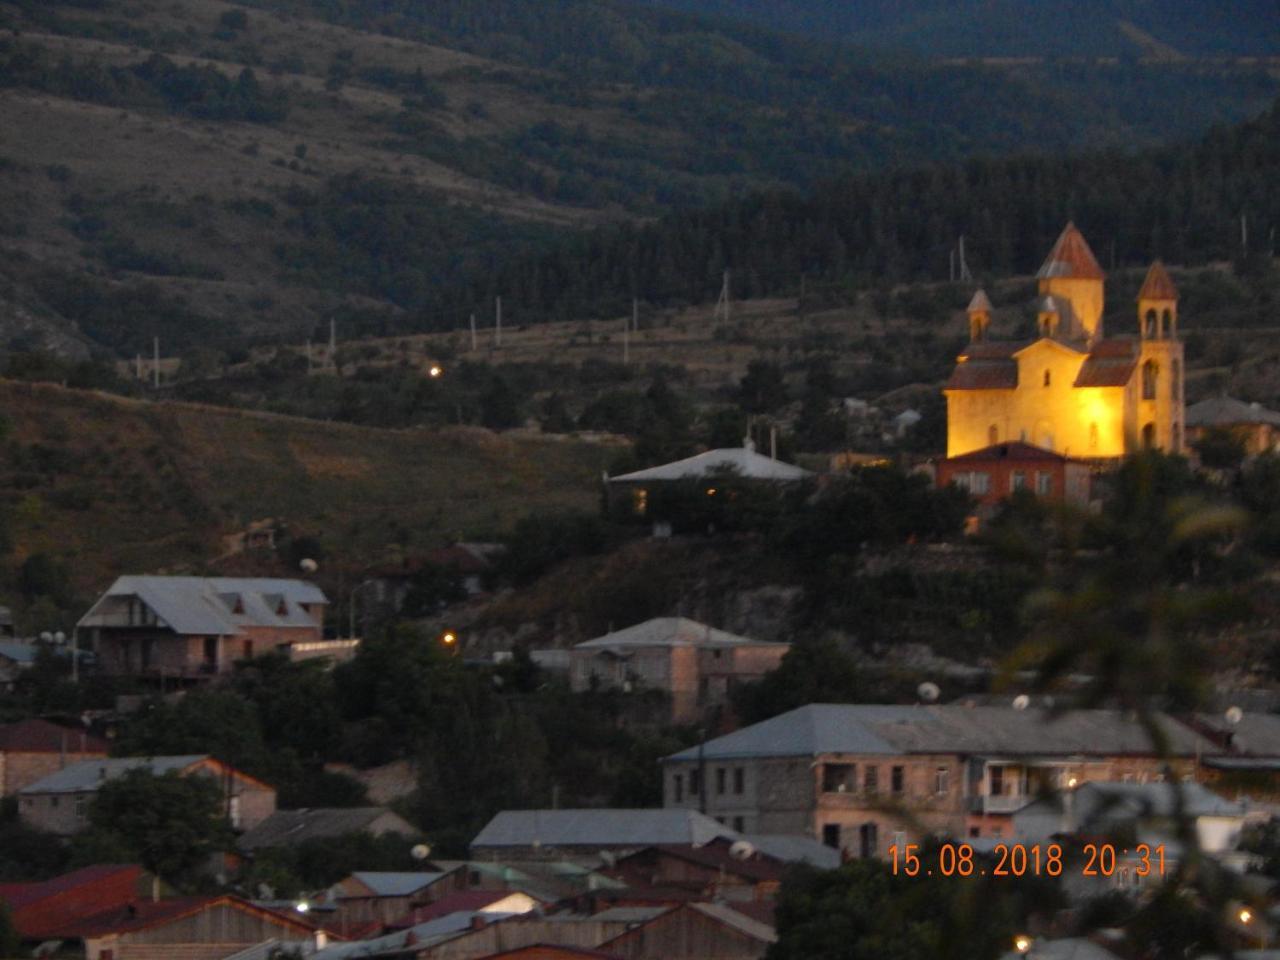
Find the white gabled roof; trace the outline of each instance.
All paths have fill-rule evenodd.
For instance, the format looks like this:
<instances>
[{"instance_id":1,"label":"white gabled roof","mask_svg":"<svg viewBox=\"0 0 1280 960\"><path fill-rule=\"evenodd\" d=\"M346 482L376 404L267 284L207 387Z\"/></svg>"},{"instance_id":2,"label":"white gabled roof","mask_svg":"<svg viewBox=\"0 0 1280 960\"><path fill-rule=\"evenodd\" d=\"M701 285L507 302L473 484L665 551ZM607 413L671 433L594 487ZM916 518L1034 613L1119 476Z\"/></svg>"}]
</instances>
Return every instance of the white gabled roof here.
<instances>
[{"instance_id":1,"label":"white gabled roof","mask_svg":"<svg viewBox=\"0 0 1280 960\"><path fill-rule=\"evenodd\" d=\"M784 644L756 640L716 629L684 617L666 617L653 619L577 644L575 649L608 649L623 647L691 646L713 648L745 646L788 646Z\"/></svg>"},{"instance_id":2,"label":"white gabled roof","mask_svg":"<svg viewBox=\"0 0 1280 960\"><path fill-rule=\"evenodd\" d=\"M703 478L727 473L742 478L785 482L802 480L813 475L810 471L784 462L772 459L747 448L723 448L712 450L678 461L610 478L608 482L667 481L694 478Z\"/></svg>"},{"instance_id":3,"label":"white gabled roof","mask_svg":"<svg viewBox=\"0 0 1280 960\"><path fill-rule=\"evenodd\" d=\"M300 605L327 605L327 599L318 586L302 580L269 578L206 578L183 576L121 576L76 625L82 627L111 626L110 615L102 610L112 599L136 596L167 626L179 634L228 636L241 633L241 626L315 627L314 620Z\"/></svg>"}]
</instances>

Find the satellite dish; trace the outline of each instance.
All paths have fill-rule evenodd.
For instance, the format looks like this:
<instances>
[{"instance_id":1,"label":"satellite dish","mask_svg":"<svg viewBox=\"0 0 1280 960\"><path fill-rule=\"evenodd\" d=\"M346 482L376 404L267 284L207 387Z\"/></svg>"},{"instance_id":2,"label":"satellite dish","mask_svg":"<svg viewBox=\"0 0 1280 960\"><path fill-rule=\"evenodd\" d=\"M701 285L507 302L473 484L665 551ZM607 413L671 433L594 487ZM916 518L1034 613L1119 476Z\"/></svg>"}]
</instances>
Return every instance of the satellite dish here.
<instances>
[{"instance_id":1,"label":"satellite dish","mask_svg":"<svg viewBox=\"0 0 1280 960\"><path fill-rule=\"evenodd\" d=\"M51 643L53 639L53 635L48 631L43 631L39 636L40 640L45 643Z\"/></svg>"},{"instance_id":2,"label":"satellite dish","mask_svg":"<svg viewBox=\"0 0 1280 960\"><path fill-rule=\"evenodd\" d=\"M1017 711L1025 711L1030 705L1031 701L1029 696L1025 694L1020 694L1013 699L1012 704L1013 709Z\"/></svg>"},{"instance_id":3,"label":"satellite dish","mask_svg":"<svg viewBox=\"0 0 1280 960\"><path fill-rule=\"evenodd\" d=\"M310 573L315 573L318 569L318 563L313 559L308 557L300 560L299 567L303 572Z\"/></svg>"},{"instance_id":4,"label":"satellite dish","mask_svg":"<svg viewBox=\"0 0 1280 960\"><path fill-rule=\"evenodd\" d=\"M425 843L419 843L411 848L411 856L416 860L421 861L426 859L431 854L431 846Z\"/></svg>"},{"instance_id":5,"label":"satellite dish","mask_svg":"<svg viewBox=\"0 0 1280 960\"><path fill-rule=\"evenodd\" d=\"M746 840L737 840L730 845L729 850L729 854L735 859L745 861L755 854L756 850L755 846Z\"/></svg>"},{"instance_id":6,"label":"satellite dish","mask_svg":"<svg viewBox=\"0 0 1280 960\"><path fill-rule=\"evenodd\" d=\"M941 692L937 684L927 681L920 684L916 690L921 701L929 703L937 701Z\"/></svg>"},{"instance_id":7,"label":"satellite dish","mask_svg":"<svg viewBox=\"0 0 1280 960\"><path fill-rule=\"evenodd\" d=\"M1233 726L1237 725L1242 721L1244 714L1242 709L1238 706L1232 705L1225 712L1225 718L1227 722Z\"/></svg>"}]
</instances>

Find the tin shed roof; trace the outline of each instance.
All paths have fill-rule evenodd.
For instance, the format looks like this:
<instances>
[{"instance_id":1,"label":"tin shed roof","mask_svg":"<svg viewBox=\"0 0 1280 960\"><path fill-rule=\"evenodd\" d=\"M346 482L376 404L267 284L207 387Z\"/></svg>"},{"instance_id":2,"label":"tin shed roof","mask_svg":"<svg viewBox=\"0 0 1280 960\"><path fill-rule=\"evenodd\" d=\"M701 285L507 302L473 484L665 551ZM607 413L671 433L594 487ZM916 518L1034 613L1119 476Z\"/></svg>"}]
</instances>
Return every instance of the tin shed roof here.
<instances>
[{"instance_id":1,"label":"tin shed roof","mask_svg":"<svg viewBox=\"0 0 1280 960\"><path fill-rule=\"evenodd\" d=\"M121 576L78 623L82 628L111 625L104 609L111 599L136 596L177 634L226 636L241 633L241 626L314 627L314 621L301 605L322 605L328 602L323 592L313 584L298 579L252 578L211 578L155 576Z\"/></svg>"}]
</instances>

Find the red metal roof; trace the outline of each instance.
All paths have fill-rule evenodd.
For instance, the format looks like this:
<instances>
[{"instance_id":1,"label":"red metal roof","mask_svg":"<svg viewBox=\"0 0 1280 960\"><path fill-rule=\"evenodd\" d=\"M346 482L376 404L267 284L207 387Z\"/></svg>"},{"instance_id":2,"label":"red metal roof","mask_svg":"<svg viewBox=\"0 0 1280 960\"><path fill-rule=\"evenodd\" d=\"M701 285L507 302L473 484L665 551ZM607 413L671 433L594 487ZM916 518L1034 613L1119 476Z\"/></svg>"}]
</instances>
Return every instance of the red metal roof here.
<instances>
[{"instance_id":1,"label":"red metal roof","mask_svg":"<svg viewBox=\"0 0 1280 960\"><path fill-rule=\"evenodd\" d=\"M1072 459L1057 452L1019 441L1011 441L990 446L949 458L945 462L952 463L961 462L965 463L999 461L1066 461Z\"/></svg>"},{"instance_id":2,"label":"red metal roof","mask_svg":"<svg viewBox=\"0 0 1280 960\"><path fill-rule=\"evenodd\" d=\"M0 896L9 906L15 928L23 938L44 939L60 936L60 932L70 921L121 907L137 898L145 872L137 865L94 865L43 882L0 885Z\"/></svg>"},{"instance_id":3,"label":"red metal roof","mask_svg":"<svg viewBox=\"0 0 1280 960\"><path fill-rule=\"evenodd\" d=\"M0 752L41 753L96 753L106 756L109 748L106 741L80 730L71 729L40 719L28 719L0 727Z\"/></svg>"},{"instance_id":4,"label":"red metal roof","mask_svg":"<svg viewBox=\"0 0 1280 960\"><path fill-rule=\"evenodd\" d=\"M1136 359L1110 358L1094 358L1090 357L1081 367L1073 386L1078 387L1124 387L1129 383L1137 364Z\"/></svg>"},{"instance_id":5,"label":"red metal roof","mask_svg":"<svg viewBox=\"0 0 1280 960\"><path fill-rule=\"evenodd\" d=\"M1161 261L1153 262L1147 274L1143 285L1138 295L1138 300L1176 300L1178 296L1177 288Z\"/></svg>"},{"instance_id":6,"label":"red metal roof","mask_svg":"<svg viewBox=\"0 0 1280 960\"><path fill-rule=\"evenodd\" d=\"M1105 275L1084 238L1074 223L1068 222L1036 276L1042 279L1061 277L1103 280Z\"/></svg>"},{"instance_id":7,"label":"red metal roof","mask_svg":"<svg viewBox=\"0 0 1280 960\"><path fill-rule=\"evenodd\" d=\"M132 932L151 928L186 917L200 914L216 906L226 905L236 910L277 921L281 926L291 927L298 932L311 933L317 927L297 914L289 914L259 906L232 895L212 895L171 898L154 901L142 900L127 904L81 919L68 917L57 931L46 936L74 939Z\"/></svg>"}]
</instances>

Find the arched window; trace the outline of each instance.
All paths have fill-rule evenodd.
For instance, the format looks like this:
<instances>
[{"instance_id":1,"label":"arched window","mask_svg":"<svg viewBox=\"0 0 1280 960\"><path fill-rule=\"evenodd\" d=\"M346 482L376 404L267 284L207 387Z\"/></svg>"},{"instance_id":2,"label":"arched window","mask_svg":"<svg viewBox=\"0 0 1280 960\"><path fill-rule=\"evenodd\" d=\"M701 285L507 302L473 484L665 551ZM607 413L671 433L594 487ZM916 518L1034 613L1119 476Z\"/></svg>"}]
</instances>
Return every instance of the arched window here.
<instances>
[{"instance_id":1,"label":"arched window","mask_svg":"<svg viewBox=\"0 0 1280 960\"><path fill-rule=\"evenodd\" d=\"M1143 426L1141 435L1142 441L1142 448L1145 450L1151 450L1155 448L1156 430L1154 423L1148 423Z\"/></svg>"},{"instance_id":2,"label":"arched window","mask_svg":"<svg viewBox=\"0 0 1280 960\"><path fill-rule=\"evenodd\" d=\"M1173 337L1175 333L1173 313L1170 309L1167 308L1163 311L1162 320L1165 337Z\"/></svg>"},{"instance_id":3,"label":"arched window","mask_svg":"<svg viewBox=\"0 0 1280 960\"><path fill-rule=\"evenodd\" d=\"M1043 375L1043 384L1045 387L1049 387L1051 383L1051 373L1047 368Z\"/></svg>"},{"instance_id":4,"label":"arched window","mask_svg":"<svg viewBox=\"0 0 1280 960\"><path fill-rule=\"evenodd\" d=\"M988 446L995 446L998 442L998 429L997 425L993 424L988 427Z\"/></svg>"},{"instance_id":5,"label":"arched window","mask_svg":"<svg viewBox=\"0 0 1280 960\"><path fill-rule=\"evenodd\" d=\"M1156 336L1157 312L1153 309L1149 309L1144 316L1143 325L1143 332L1146 338L1153 338Z\"/></svg>"},{"instance_id":6,"label":"arched window","mask_svg":"<svg viewBox=\"0 0 1280 960\"><path fill-rule=\"evenodd\" d=\"M1090 424L1089 429L1089 438L1088 442L1090 450L1096 450L1098 446L1099 434L1098 426L1096 422Z\"/></svg>"},{"instance_id":7,"label":"arched window","mask_svg":"<svg viewBox=\"0 0 1280 960\"><path fill-rule=\"evenodd\" d=\"M1154 400L1156 396L1156 388L1158 377L1158 366L1154 360L1149 360L1143 365L1142 372L1142 399L1147 400Z\"/></svg>"}]
</instances>

